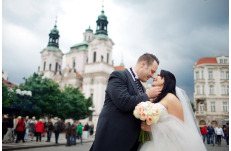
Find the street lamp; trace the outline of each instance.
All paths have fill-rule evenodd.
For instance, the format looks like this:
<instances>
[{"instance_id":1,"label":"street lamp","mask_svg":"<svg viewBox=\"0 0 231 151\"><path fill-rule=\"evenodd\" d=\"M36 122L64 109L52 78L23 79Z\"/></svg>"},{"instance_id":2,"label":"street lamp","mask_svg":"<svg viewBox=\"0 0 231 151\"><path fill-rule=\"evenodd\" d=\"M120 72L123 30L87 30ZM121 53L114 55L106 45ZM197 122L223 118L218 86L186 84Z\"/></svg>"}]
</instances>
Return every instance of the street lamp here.
<instances>
[{"instance_id":1,"label":"street lamp","mask_svg":"<svg viewBox=\"0 0 231 151\"><path fill-rule=\"evenodd\" d=\"M28 98L32 96L32 92L30 91L24 91L26 90L22 91L20 89L16 89L16 94L20 97L22 97L22 99L26 97L28 97ZM21 118L22 116L23 110L24 100L23 100L21 104Z\"/></svg>"}]
</instances>

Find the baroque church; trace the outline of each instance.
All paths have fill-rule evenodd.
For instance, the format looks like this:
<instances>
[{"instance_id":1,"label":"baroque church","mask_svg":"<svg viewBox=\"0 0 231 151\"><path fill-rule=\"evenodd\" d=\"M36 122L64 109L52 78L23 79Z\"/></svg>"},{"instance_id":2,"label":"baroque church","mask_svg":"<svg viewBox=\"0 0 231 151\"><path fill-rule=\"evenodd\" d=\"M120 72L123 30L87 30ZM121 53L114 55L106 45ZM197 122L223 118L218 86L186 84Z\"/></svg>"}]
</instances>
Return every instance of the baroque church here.
<instances>
[{"instance_id":1,"label":"baroque church","mask_svg":"<svg viewBox=\"0 0 231 151\"><path fill-rule=\"evenodd\" d=\"M53 80L59 83L61 89L67 86L79 87L82 92L85 96L85 98L92 97L94 106L93 119L88 119L94 123L97 123L98 117L100 113L104 103L105 91L107 84L108 79L111 73L115 70L124 70L124 64L122 59L120 66L113 66L112 53L114 43L111 38L108 37L108 30L107 32L108 22L107 17L104 13L103 9L96 22L97 28L95 32L89 27L83 34L83 41L70 47L70 51L64 54L59 48L59 37L60 39L59 31L56 24L49 34L49 41L47 47L41 51L41 62L38 68L38 73L44 73L44 76ZM65 54L66 59L66 66L62 71L62 60Z\"/></svg>"}]
</instances>

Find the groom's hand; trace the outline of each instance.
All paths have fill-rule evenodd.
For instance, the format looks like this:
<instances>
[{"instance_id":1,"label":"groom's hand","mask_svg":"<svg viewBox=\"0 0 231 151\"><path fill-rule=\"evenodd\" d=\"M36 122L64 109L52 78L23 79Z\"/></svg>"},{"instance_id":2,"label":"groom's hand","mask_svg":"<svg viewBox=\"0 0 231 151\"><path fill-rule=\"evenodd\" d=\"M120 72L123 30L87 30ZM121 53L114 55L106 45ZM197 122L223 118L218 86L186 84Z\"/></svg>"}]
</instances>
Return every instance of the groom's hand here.
<instances>
[{"instance_id":1,"label":"groom's hand","mask_svg":"<svg viewBox=\"0 0 231 151\"><path fill-rule=\"evenodd\" d=\"M146 124L145 122L142 122L141 127L142 130L149 132L151 132L151 126Z\"/></svg>"},{"instance_id":2,"label":"groom's hand","mask_svg":"<svg viewBox=\"0 0 231 151\"><path fill-rule=\"evenodd\" d=\"M148 97L152 99L158 97L161 92L161 88L159 87L154 87L150 88L147 92L146 90L146 94L148 95Z\"/></svg>"}]
</instances>

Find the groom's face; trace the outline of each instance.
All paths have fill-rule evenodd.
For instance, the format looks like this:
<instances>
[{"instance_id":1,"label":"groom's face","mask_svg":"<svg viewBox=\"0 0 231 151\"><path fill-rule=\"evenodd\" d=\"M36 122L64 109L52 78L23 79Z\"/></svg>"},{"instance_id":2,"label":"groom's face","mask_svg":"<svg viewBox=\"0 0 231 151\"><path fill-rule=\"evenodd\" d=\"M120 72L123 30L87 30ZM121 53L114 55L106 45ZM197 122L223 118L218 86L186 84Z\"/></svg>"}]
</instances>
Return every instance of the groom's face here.
<instances>
[{"instance_id":1,"label":"groom's face","mask_svg":"<svg viewBox=\"0 0 231 151\"><path fill-rule=\"evenodd\" d=\"M139 79L143 82L147 82L148 79L153 77L154 73L156 73L158 66L157 62L155 61L150 65L148 66L146 61L144 61L142 62L140 68L141 66L141 71L139 77Z\"/></svg>"}]
</instances>

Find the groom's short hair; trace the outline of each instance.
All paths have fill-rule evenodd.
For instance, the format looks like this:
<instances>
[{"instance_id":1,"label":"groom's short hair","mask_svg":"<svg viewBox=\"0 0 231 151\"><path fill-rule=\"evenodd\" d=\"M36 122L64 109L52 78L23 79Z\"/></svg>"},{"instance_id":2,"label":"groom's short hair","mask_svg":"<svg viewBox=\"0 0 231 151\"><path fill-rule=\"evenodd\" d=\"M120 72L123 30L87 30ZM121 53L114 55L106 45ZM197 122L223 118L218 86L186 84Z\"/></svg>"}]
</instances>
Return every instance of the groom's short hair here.
<instances>
[{"instance_id":1,"label":"groom's short hair","mask_svg":"<svg viewBox=\"0 0 231 151\"><path fill-rule=\"evenodd\" d=\"M155 60L159 66L159 61L157 57L155 55L148 53L146 53L141 56L139 58L137 62L138 63L143 62L141 61L146 61L148 66L152 65L152 64Z\"/></svg>"}]
</instances>

